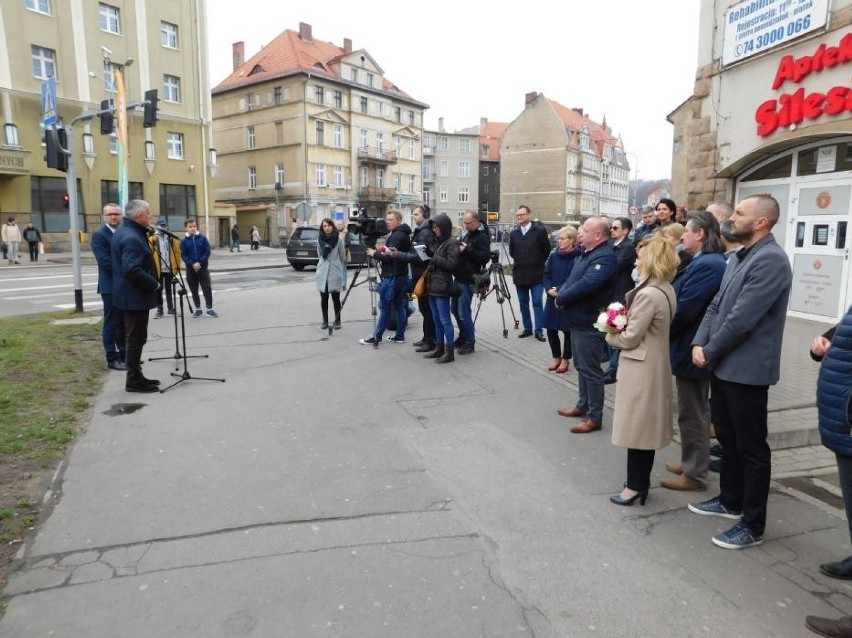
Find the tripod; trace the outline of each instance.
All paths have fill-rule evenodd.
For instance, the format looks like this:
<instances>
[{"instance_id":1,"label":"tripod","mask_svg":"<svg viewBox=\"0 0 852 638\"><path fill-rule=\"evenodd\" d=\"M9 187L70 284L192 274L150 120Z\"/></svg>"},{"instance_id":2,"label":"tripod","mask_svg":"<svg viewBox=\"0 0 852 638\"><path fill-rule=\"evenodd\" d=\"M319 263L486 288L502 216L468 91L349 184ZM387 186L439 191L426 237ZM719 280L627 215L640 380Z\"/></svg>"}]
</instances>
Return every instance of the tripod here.
<instances>
[{"instance_id":1,"label":"tripod","mask_svg":"<svg viewBox=\"0 0 852 638\"><path fill-rule=\"evenodd\" d=\"M372 334L375 334L375 330L377 321L377 291L378 285L376 273L377 273L377 268L372 257L367 256L366 260L367 275L365 281L357 282L358 278L365 264L359 264L342 300L341 301L341 314L344 307L353 288L367 283L370 296L371 313L373 322L373 329ZM333 334L331 326L329 329L329 335ZM375 348L379 347L377 343L373 347Z\"/></svg>"},{"instance_id":2,"label":"tripod","mask_svg":"<svg viewBox=\"0 0 852 638\"><path fill-rule=\"evenodd\" d=\"M155 361L171 359L175 359L175 371L179 371L179 360L183 358L208 358L210 355L182 355L180 348L178 325L178 314L177 311L173 314L174 324L175 354L170 357L153 357L148 359L148 361ZM187 295L180 271L171 278L172 293L171 293L176 307L179 295L182 299ZM191 312L193 310L187 298L187 304Z\"/></svg>"},{"instance_id":3,"label":"tripod","mask_svg":"<svg viewBox=\"0 0 852 638\"><path fill-rule=\"evenodd\" d=\"M483 302L487 297L494 293L500 308L503 331L503 337L508 339L508 333L503 305L507 301L512 317L515 329L519 329L519 322L515 314L511 304L511 295L505 277L502 264L499 261L499 256L495 251L491 257L491 261L488 272L490 276L490 280L486 288L478 287L477 292L478 297L477 306L473 321L475 325L477 319Z\"/></svg>"}]
</instances>

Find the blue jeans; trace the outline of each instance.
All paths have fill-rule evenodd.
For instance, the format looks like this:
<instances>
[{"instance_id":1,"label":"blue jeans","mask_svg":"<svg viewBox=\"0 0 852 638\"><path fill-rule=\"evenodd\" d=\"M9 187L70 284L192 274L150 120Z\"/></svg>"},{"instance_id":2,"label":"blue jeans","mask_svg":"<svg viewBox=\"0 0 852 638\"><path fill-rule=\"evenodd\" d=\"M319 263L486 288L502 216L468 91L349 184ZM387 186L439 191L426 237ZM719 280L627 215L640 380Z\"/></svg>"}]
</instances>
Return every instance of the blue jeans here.
<instances>
[{"instance_id":1,"label":"blue jeans","mask_svg":"<svg viewBox=\"0 0 852 638\"><path fill-rule=\"evenodd\" d=\"M406 278L400 276L383 279L378 288L378 296L380 313L374 336L377 341L381 341L385 330L389 322L391 312L394 311L396 315L396 328L395 337L401 340L404 336L407 320L405 299L404 298Z\"/></svg>"},{"instance_id":2,"label":"blue jeans","mask_svg":"<svg viewBox=\"0 0 852 638\"><path fill-rule=\"evenodd\" d=\"M472 315L472 301L473 295L471 283L465 283L459 282L462 292L460 296L451 300L452 313L456 318L459 328L460 335L466 343L471 345L475 344L475 330Z\"/></svg>"},{"instance_id":3,"label":"blue jeans","mask_svg":"<svg viewBox=\"0 0 852 638\"><path fill-rule=\"evenodd\" d=\"M524 330L533 331L533 325L530 314L529 306L531 297L534 316L535 333L541 333L543 330L542 326L543 320L543 283L539 283L529 286L524 286L516 284L516 288L518 299Z\"/></svg>"},{"instance_id":4,"label":"blue jeans","mask_svg":"<svg viewBox=\"0 0 852 638\"><path fill-rule=\"evenodd\" d=\"M107 362L125 359L125 332L123 314L122 310L114 306L112 300L113 294L102 294L103 310L103 321L102 338Z\"/></svg>"},{"instance_id":5,"label":"blue jeans","mask_svg":"<svg viewBox=\"0 0 852 638\"><path fill-rule=\"evenodd\" d=\"M607 349L609 356L609 367L608 372L610 372L614 375L617 371L618 367L620 350L612 347L607 344Z\"/></svg>"},{"instance_id":6,"label":"blue jeans","mask_svg":"<svg viewBox=\"0 0 852 638\"><path fill-rule=\"evenodd\" d=\"M605 393L604 374L601 367L601 361L605 345L605 339L604 334L596 330L585 330L572 328L570 332L573 358L579 377L579 393L577 407L588 415L589 419L598 423L602 423L602 413Z\"/></svg>"},{"instance_id":7,"label":"blue jeans","mask_svg":"<svg viewBox=\"0 0 852 638\"><path fill-rule=\"evenodd\" d=\"M432 295L429 295L429 303L432 311L435 327L435 344L439 346L443 344L449 347L454 347L454 331L451 319L450 304L450 298Z\"/></svg>"}]
</instances>

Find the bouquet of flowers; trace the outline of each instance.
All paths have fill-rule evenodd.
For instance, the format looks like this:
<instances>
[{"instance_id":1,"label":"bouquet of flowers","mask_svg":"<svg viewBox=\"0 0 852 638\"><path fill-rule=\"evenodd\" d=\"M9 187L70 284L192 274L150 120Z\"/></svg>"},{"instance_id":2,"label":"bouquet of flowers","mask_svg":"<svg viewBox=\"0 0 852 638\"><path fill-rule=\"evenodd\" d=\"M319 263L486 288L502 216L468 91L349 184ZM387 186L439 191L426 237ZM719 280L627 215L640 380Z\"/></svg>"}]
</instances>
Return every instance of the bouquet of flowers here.
<instances>
[{"instance_id":1,"label":"bouquet of flowers","mask_svg":"<svg viewBox=\"0 0 852 638\"><path fill-rule=\"evenodd\" d=\"M627 311L623 304L617 302L613 302L607 306L607 308L601 311L594 326L599 331L611 334L616 334L622 332L627 326Z\"/></svg>"}]
</instances>

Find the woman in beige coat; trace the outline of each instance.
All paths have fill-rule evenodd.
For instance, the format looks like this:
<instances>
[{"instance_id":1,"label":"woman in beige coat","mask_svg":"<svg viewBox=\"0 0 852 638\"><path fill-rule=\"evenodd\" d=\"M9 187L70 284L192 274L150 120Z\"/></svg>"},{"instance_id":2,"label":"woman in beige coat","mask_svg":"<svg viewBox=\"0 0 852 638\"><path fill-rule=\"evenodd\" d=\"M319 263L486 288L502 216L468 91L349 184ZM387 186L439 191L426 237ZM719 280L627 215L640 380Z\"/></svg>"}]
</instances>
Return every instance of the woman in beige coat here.
<instances>
[{"instance_id":1,"label":"woman in beige coat","mask_svg":"<svg viewBox=\"0 0 852 638\"><path fill-rule=\"evenodd\" d=\"M640 278L638 285L626 295L628 321L626 329L618 334L608 334L605 341L621 351L618 371L612 440L613 445L627 448L627 480L621 493L610 497L612 503L631 506L638 498L643 506L647 498L655 451L668 445L672 437L672 377L669 352L669 330L676 307L676 295L670 283L676 272L679 260L674 247L659 236L647 237L640 243L636 263Z\"/></svg>"}]
</instances>

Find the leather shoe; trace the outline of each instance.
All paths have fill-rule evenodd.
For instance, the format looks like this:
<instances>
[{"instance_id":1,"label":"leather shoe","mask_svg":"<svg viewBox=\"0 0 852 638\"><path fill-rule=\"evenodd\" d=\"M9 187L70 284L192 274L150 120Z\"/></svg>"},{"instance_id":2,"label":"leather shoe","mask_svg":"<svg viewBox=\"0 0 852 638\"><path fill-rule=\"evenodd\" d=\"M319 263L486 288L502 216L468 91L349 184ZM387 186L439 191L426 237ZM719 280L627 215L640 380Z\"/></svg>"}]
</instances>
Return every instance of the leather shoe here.
<instances>
[{"instance_id":1,"label":"leather shoe","mask_svg":"<svg viewBox=\"0 0 852 638\"><path fill-rule=\"evenodd\" d=\"M159 392L159 386L154 384L148 383L144 381L138 381L134 382L130 382L126 383L125 389L127 392L144 393L150 393Z\"/></svg>"},{"instance_id":2,"label":"leather shoe","mask_svg":"<svg viewBox=\"0 0 852 638\"><path fill-rule=\"evenodd\" d=\"M533 332L529 330L524 330L517 336L520 338L525 338L533 335Z\"/></svg>"},{"instance_id":3,"label":"leather shoe","mask_svg":"<svg viewBox=\"0 0 852 638\"><path fill-rule=\"evenodd\" d=\"M415 352L432 352L435 348L435 344L433 343L424 342L419 345L415 350Z\"/></svg>"},{"instance_id":4,"label":"leather shoe","mask_svg":"<svg viewBox=\"0 0 852 638\"><path fill-rule=\"evenodd\" d=\"M851 556L841 561L833 562L820 565L820 570L824 575L841 580L852 580L852 556Z\"/></svg>"},{"instance_id":5,"label":"leather shoe","mask_svg":"<svg viewBox=\"0 0 852 638\"><path fill-rule=\"evenodd\" d=\"M613 384L617 382L616 374L614 371L608 370L604 375L604 384L606 385Z\"/></svg>"},{"instance_id":6,"label":"leather shoe","mask_svg":"<svg viewBox=\"0 0 852 638\"><path fill-rule=\"evenodd\" d=\"M601 424L598 422L589 419L584 421L573 427L569 430L573 433L589 433L601 430Z\"/></svg>"},{"instance_id":7,"label":"leather shoe","mask_svg":"<svg viewBox=\"0 0 852 638\"><path fill-rule=\"evenodd\" d=\"M661 486L664 488L677 491L704 491L708 488L700 483L690 478L684 474L672 478L661 480Z\"/></svg>"},{"instance_id":8,"label":"leather shoe","mask_svg":"<svg viewBox=\"0 0 852 638\"><path fill-rule=\"evenodd\" d=\"M542 342L544 342L547 340L543 333L541 332L537 332L535 333L535 337L538 341Z\"/></svg>"},{"instance_id":9,"label":"leather shoe","mask_svg":"<svg viewBox=\"0 0 852 638\"><path fill-rule=\"evenodd\" d=\"M572 418L573 417L585 417L586 413L582 410L576 407L570 408L561 408L556 411L560 416Z\"/></svg>"},{"instance_id":10,"label":"leather shoe","mask_svg":"<svg viewBox=\"0 0 852 638\"><path fill-rule=\"evenodd\" d=\"M126 366L124 362L119 360L108 361L107 365L109 369L118 370L122 371L126 370Z\"/></svg>"},{"instance_id":11,"label":"leather shoe","mask_svg":"<svg viewBox=\"0 0 852 638\"><path fill-rule=\"evenodd\" d=\"M683 468L681 463L676 463L670 461L666 463L666 470L674 474L679 475L683 474Z\"/></svg>"},{"instance_id":12,"label":"leather shoe","mask_svg":"<svg viewBox=\"0 0 852 638\"><path fill-rule=\"evenodd\" d=\"M156 379L150 379L146 378L143 376L142 378L143 382L149 384L159 386L160 384L160 380Z\"/></svg>"},{"instance_id":13,"label":"leather shoe","mask_svg":"<svg viewBox=\"0 0 852 638\"><path fill-rule=\"evenodd\" d=\"M805 618L805 626L812 631L820 635L830 638L849 638L852 634L852 616L845 616L838 619L831 619L809 615Z\"/></svg>"}]
</instances>

